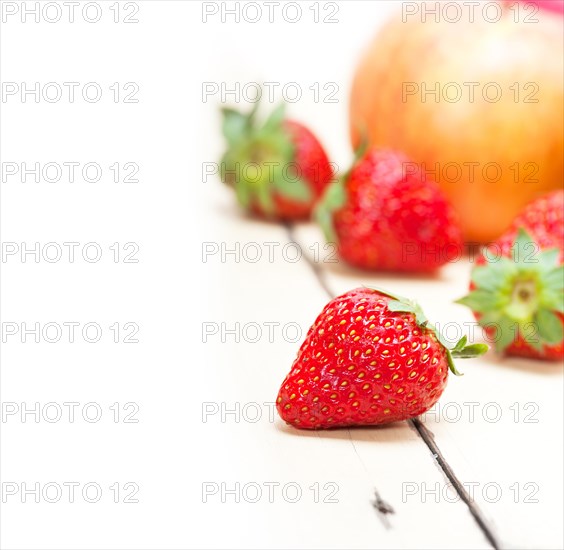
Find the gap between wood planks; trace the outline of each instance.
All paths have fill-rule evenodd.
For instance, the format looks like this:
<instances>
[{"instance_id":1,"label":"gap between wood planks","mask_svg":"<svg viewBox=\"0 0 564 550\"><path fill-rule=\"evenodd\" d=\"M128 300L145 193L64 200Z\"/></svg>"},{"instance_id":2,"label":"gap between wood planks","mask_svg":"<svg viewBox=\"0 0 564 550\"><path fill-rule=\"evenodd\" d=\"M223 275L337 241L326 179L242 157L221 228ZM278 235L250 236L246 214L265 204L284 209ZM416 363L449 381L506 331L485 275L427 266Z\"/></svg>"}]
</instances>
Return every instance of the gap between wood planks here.
<instances>
[{"instance_id":1,"label":"gap between wood planks","mask_svg":"<svg viewBox=\"0 0 564 550\"><path fill-rule=\"evenodd\" d=\"M427 446L434 460L466 506L491 546L496 550L500 550L501 547L491 527L479 507L470 497L462 483L458 478L440 450L431 431L416 417L406 421ZM289 240L301 250L302 256L311 268L318 282L330 299L336 298L336 294L328 284L323 271L317 263L313 262L296 238L293 224L285 223L286 230ZM392 507L382 499L379 493L375 490L375 499L373 504L385 526L389 527L387 515L395 513ZM362 462L352 439L350 439L356 454Z\"/></svg>"}]
</instances>

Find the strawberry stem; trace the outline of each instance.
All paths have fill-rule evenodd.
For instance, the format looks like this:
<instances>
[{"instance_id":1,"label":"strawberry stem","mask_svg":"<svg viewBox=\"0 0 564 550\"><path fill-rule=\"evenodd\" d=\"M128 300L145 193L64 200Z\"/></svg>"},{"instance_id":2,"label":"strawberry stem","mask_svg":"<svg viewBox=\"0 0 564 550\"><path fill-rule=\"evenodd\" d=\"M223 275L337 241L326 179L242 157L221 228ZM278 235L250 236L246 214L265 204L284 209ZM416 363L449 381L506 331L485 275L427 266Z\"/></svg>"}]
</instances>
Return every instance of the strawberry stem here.
<instances>
[{"instance_id":1,"label":"strawberry stem","mask_svg":"<svg viewBox=\"0 0 564 550\"><path fill-rule=\"evenodd\" d=\"M453 374L459 376L463 375L456 368L452 358L464 359L477 357L487 352L489 348L486 344L479 343L466 345L467 337L463 336L454 347L448 350L448 360L449 368Z\"/></svg>"}]
</instances>

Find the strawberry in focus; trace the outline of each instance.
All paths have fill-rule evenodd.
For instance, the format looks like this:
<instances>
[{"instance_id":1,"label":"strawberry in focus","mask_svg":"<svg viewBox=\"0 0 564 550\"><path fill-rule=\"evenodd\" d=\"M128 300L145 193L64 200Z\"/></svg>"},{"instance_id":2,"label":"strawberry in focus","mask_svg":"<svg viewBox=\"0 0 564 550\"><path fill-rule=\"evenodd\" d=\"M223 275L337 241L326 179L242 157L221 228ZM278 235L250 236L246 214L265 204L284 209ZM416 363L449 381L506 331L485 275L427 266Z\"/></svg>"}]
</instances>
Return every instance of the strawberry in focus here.
<instances>
[{"instance_id":1,"label":"strawberry in focus","mask_svg":"<svg viewBox=\"0 0 564 550\"><path fill-rule=\"evenodd\" d=\"M375 425L404 420L425 412L435 404L446 386L449 369L458 375L451 357L476 357L488 349L484 344L466 346L466 337L462 338L452 350L448 349L434 327L429 324L419 306L410 300L371 288L357 288L329 302L309 330L289 373L282 384L276 401L277 409L282 419L298 428L316 429L360 425Z\"/></svg>"},{"instance_id":2,"label":"strawberry in focus","mask_svg":"<svg viewBox=\"0 0 564 550\"><path fill-rule=\"evenodd\" d=\"M564 191L556 191L529 204L497 242L485 248L478 258L472 273L470 293L458 302L471 308L476 318L499 352L508 355L541 359L562 360L564 354Z\"/></svg>"},{"instance_id":3,"label":"strawberry in focus","mask_svg":"<svg viewBox=\"0 0 564 550\"><path fill-rule=\"evenodd\" d=\"M245 209L265 218L290 220L309 217L315 203L331 180L333 173L328 157L316 137L304 125L284 118L284 104L273 111L267 120L260 127L255 121L257 103L255 108L247 115L229 108L223 109L223 132L229 147L221 159L220 170L221 180L235 189L239 204Z\"/></svg>"},{"instance_id":4,"label":"strawberry in focus","mask_svg":"<svg viewBox=\"0 0 564 550\"><path fill-rule=\"evenodd\" d=\"M428 179L417 166L402 154L389 150L371 149L356 162L348 174L330 185L316 210L316 219L324 231L327 240L337 243L340 256L352 265L365 269L412 272L427 272L435 270L450 259L459 257L462 245L461 233L453 210L436 183Z\"/></svg>"}]
</instances>

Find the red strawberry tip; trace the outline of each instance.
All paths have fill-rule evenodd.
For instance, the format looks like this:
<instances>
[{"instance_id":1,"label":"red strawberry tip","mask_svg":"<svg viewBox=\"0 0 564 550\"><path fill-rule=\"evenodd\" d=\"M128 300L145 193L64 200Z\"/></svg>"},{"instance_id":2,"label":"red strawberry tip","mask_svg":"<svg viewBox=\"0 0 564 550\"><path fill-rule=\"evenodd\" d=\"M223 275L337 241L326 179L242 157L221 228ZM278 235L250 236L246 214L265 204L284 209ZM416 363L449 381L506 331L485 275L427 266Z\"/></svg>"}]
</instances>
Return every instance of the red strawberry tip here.
<instances>
[{"instance_id":1,"label":"red strawberry tip","mask_svg":"<svg viewBox=\"0 0 564 550\"><path fill-rule=\"evenodd\" d=\"M470 293L455 302L467 306L477 314L479 325L485 328L494 326L498 328L495 340L496 351L503 352L519 336L535 350L542 352L544 347L561 343L564 339L564 328L558 314L564 313L564 266L559 263L559 250L555 248L541 249L532 237L521 227L518 231L512 249L512 257L501 257L484 265L474 267L471 278L474 288Z\"/></svg>"}]
</instances>

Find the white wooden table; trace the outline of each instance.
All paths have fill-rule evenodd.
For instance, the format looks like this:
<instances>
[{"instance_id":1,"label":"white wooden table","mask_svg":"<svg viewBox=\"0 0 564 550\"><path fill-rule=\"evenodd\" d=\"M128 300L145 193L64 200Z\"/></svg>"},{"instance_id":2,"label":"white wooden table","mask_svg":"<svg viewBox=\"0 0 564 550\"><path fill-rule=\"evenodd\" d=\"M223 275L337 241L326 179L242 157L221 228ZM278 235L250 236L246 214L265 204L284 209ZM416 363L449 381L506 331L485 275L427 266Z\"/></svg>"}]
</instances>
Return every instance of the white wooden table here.
<instances>
[{"instance_id":1,"label":"white wooden table","mask_svg":"<svg viewBox=\"0 0 564 550\"><path fill-rule=\"evenodd\" d=\"M225 489L249 483L246 501L243 489L240 504L220 491L207 499L215 506L209 520L230 526L214 539L217 545L296 547L319 548L561 548L562 544L562 366L525 360L499 359L491 352L480 359L458 363L465 376L451 379L439 403L419 420L378 428L302 431L286 426L277 415L269 416L279 386L300 344L291 342L294 333L273 330L273 343L268 343L267 322L297 323L305 333L328 298L360 285L378 286L417 298L433 320L442 325L455 320L460 330L480 336L469 311L451 302L465 291L471 266L468 259L447 266L436 278L397 277L358 272L339 262L329 264L319 229L306 223L284 227L244 218L234 206L227 190L219 189L210 203L210 240L221 248L240 251L238 258L207 253L204 268L209 300L202 319L224 322L232 330L239 321L241 340L238 344L230 333L208 337L206 371L219 378L208 400L225 406L204 405L208 441L224 441L227 461L214 459L201 479L226 481ZM290 505L280 493L269 503L265 484L262 499L254 505L254 483L297 483L303 493L299 502ZM240 417L227 414L221 422L221 413L239 403ZM256 344L252 323L262 325L263 337ZM302 258L294 263L293 242L300 247ZM277 250L275 262L268 261L268 250ZM316 502L315 484L325 488ZM262 251L263 259L253 264L257 249Z\"/></svg>"},{"instance_id":2,"label":"white wooden table","mask_svg":"<svg viewBox=\"0 0 564 550\"><path fill-rule=\"evenodd\" d=\"M415 424L406 422L383 428L306 432L287 427L275 414L273 423L265 413L259 422L209 424L210 439L226 439L238 465L213 462L207 473L221 479L217 466L231 482L298 482L304 493L300 503L290 504L278 497L273 504L220 504L216 501L211 523L219 518L230 527L216 539L219 546L237 544L252 546L331 548L560 548L564 545L562 520L563 410L562 365L522 360L500 360L492 351L480 359L459 363L465 377L452 379L434 411ZM307 223L284 227L245 218L238 211L229 192L209 179L204 190L208 206L202 239L232 249L239 245L239 263L229 254L223 263L213 254L202 267L208 292L202 317L234 323L296 322L304 334L329 298L361 285L380 286L417 299L432 320L442 325L453 322L469 336L481 337L469 310L452 302L466 293L471 265L469 258L447 265L435 278L399 277L359 272L334 259L317 228ZM346 166L350 158L347 122L347 93L355 59L389 11L399 7L392 2L341 2L341 25L292 29L294 39L289 40L287 25L267 29L285 45L257 51L256 40L264 40L263 27L239 26L236 41L217 35L216 63L204 68L204 80L254 81L259 73L264 80L310 82L337 81L340 91L338 104L329 104L307 97L288 107L291 115L310 124L340 166ZM274 342L234 343L229 335L221 346L208 346L207 370L218 374L217 392L227 404L272 403L299 346L276 334ZM315 502L308 487L333 483L338 486L337 503ZM211 135L202 149L203 159L217 160L223 144ZM305 51L299 37L307 34L308 43L320 43L321 54ZM201 116L213 128L218 118L213 104ZM453 476L472 499L467 504L452 487ZM302 258L293 264L291 243L299 244ZM269 244L277 243L274 262L268 261ZM258 243L263 259L253 264L256 247L248 243ZM384 503L375 507L375 492ZM456 326L448 333L456 339ZM388 504L395 512L385 513Z\"/></svg>"},{"instance_id":3,"label":"white wooden table","mask_svg":"<svg viewBox=\"0 0 564 550\"><path fill-rule=\"evenodd\" d=\"M499 359L493 354L459 364L465 377L451 380L435 411L418 420L377 428L302 432L286 426L274 411L274 398L308 328L329 298L359 285L378 285L418 299L430 318L439 323L473 323L470 311L451 302L466 291L470 266L466 260L446 266L437 277L424 279L361 273L331 259L316 227L306 224L287 226L260 222L241 215L229 190L204 170L219 159L224 145L219 134L221 93L206 96L203 91L255 82L298 83L304 96L289 106L289 115L306 123L320 136L333 161L344 167L350 160L346 98L356 58L395 3L382 1L348 2L328 3L302 2L303 17L295 23L265 17L257 24L211 15L205 22L201 2L138 0L138 25L114 24L113 2L99 1L104 18L94 25L78 19L75 23L18 23L19 14L1 26L1 79L16 82L100 81L108 102L20 102L17 97L2 105L2 161L31 162L96 161L106 170L100 183L2 183L2 240L17 243L88 241L99 242L106 254L102 262L21 262L17 256L2 264L2 322L72 322L137 323L139 344L114 343L111 332L99 342L22 343L16 335L2 349L1 395L3 403L98 402L105 412L101 422L38 422L3 413L0 444L2 484L99 483L104 492L100 502L88 503L80 496L55 503L13 495L0 502L0 548L7 549L375 548L430 549L476 548L559 549L564 547L562 523L563 406L562 365ZM132 161L140 165L138 184L114 183L109 165ZM131 241L139 244L138 264L114 263L108 246ZM108 85L137 82L139 104L114 103ZM110 405L136 403L138 423L115 422ZM134 502L126 503L125 484L134 482L139 490ZM315 23L318 18L335 17L339 23Z\"/></svg>"}]
</instances>

